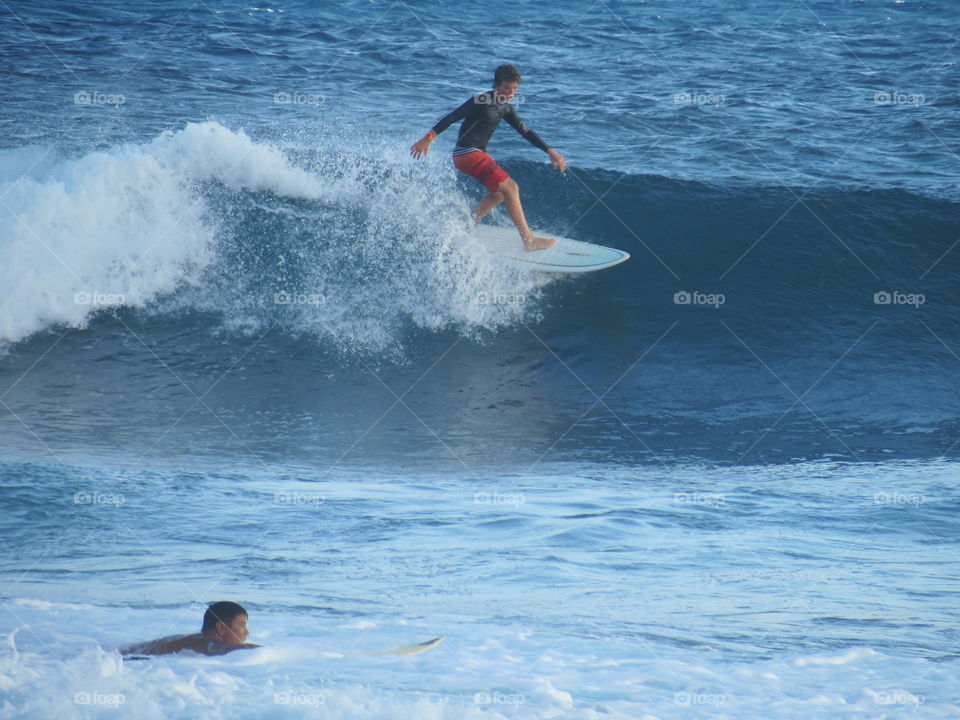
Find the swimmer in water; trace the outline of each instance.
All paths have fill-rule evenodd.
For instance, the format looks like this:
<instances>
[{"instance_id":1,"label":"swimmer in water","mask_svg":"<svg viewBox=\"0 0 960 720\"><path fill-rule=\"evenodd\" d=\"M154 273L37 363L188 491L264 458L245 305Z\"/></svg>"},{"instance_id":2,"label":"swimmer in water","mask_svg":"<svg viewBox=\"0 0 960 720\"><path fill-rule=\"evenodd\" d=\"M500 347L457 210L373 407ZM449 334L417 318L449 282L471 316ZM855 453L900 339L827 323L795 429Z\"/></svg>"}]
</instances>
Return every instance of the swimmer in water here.
<instances>
[{"instance_id":1,"label":"swimmer in water","mask_svg":"<svg viewBox=\"0 0 960 720\"><path fill-rule=\"evenodd\" d=\"M185 651L192 651L203 655L214 656L226 654L235 650L261 647L255 644L245 642L249 634L247 626L248 613L241 605L227 600L210 604L205 612L200 633L185 635L170 636L126 647L119 649L122 655L132 659L145 656L169 654Z\"/></svg>"}]
</instances>

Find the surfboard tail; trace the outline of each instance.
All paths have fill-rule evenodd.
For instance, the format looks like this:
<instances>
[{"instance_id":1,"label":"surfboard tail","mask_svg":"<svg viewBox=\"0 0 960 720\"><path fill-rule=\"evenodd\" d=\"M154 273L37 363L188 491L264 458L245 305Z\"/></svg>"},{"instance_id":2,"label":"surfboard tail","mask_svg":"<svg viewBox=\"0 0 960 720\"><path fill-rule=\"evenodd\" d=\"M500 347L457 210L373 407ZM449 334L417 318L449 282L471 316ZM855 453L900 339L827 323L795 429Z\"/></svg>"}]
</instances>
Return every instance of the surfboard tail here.
<instances>
[{"instance_id":1,"label":"surfboard tail","mask_svg":"<svg viewBox=\"0 0 960 720\"><path fill-rule=\"evenodd\" d=\"M369 656L398 655L398 656L407 655L413 655L425 652L435 647L445 639L445 634L424 642L384 650L366 651L362 654Z\"/></svg>"}]
</instances>

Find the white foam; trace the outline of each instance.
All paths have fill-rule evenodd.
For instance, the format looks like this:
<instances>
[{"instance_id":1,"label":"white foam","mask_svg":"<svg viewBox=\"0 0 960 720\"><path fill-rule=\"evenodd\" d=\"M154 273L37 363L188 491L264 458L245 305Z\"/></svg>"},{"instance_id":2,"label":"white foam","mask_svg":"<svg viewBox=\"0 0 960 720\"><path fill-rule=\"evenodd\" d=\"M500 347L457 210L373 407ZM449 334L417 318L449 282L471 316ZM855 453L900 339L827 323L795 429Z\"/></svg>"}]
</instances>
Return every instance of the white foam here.
<instances>
[{"instance_id":1,"label":"white foam","mask_svg":"<svg viewBox=\"0 0 960 720\"><path fill-rule=\"evenodd\" d=\"M793 658L786 656L758 661L628 641L602 642L564 634L536 633L538 639L519 640L517 628L474 622L454 625L445 643L431 652L409 657L342 656L329 648L347 649L354 643L356 631L329 628L321 618L305 618L291 630L288 617L257 613L251 640L262 641L262 635L280 636L274 646L214 658L187 654L124 662L116 653L96 647L98 639L135 639L142 633L182 621L182 611L109 607L52 611L30 601L17 605L26 627L0 653L0 718L81 718L93 716L128 718L211 718L234 717L355 719L360 718L433 718L451 720L506 717L534 720L563 717L582 720L652 718L736 718L740 720L888 717L954 718L955 663L933 663L917 658L892 657L868 648L851 648ZM386 647L417 639L424 630L391 622L369 641ZM506 662L507 654L523 658L522 665ZM63 636L64 626L87 634ZM551 662L540 662L549 650ZM617 657L621 663L601 662Z\"/></svg>"},{"instance_id":2,"label":"white foam","mask_svg":"<svg viewBox=\"0 0 960 720\"><path fill-rule=\"evenodd\" d=\"M252 142L242 131L233 132L213 122L191 123L178 132L166 133L145 145L125 145L73 159L57 158L53 150L35 147L0 151L0 281L5 293L0 308L0 341L17 341L52 324L83 328L93 311L120 305L141 307L160 294L174 291L181 283L193 281L213 257L212 244L217 230L194 186L197 181L216 179L229 186L254 190L271 189L297 197L317 197L322 185L311 174L291 166L277 148Z\"/></svg>"},{"instance_id":3,"label":"white foam","mask_svg":"<svg viewBox=\"0 0 960 720\"><path fill-rule=\"evenodd\" d=\"M5 292L0 308L0 344L16 342L50 326L85 327L94 313L117 306L144 308L160 297L205 284L212 290L188 295L178 305L219 312L226 326L248 331L275 321L261 297L250 300L251 291L269 298L285 288L262 288L252 276L244 293L237 290L237 269L218 254L223 217L241 216L252 208L292 215L300 256L311 288L332 288L323 304L286 307L288 321L295 330L332 336L344 345L380 349L396 346L405 322L432 330L496 328L526 316L545 280L497 266L483 252L465 243L468 202L457 193L449 165L416 165L394 148L339 148L326 154L311 172L296 165L282 150L212 122L192 123L142 144L127 144L73 158L58 157L51 149L34 147L0 151L0 280ZM201 184L210 181L242 193L268 191L281 197L319 201L328 212L317 214L320 205L291 209L278 202L265 207L247 194L225 200L242 206L213 207ZM257 229L240 226L230 238L247 254L242 263L261 263ZM362 268L346 285L331 286L344 259ZM489 297L506 297L512 302L490 303Z\"/></svg>"},{"instance_id":4,"label":"white foam","mask_svg":"<svg viewBox=\"0 0 960 720\"><path fill-rule=\"evenodd\" d=\"M153 141L145 150L163 166L170 169L180 178L215 179L233 188L255 190L268 190L292 197L319 198L324 196L324 185L316 176L292 165L280 150L269 144L257 143L250 139L243 130L231 131L215 122L210 121L201 123L190 123L182 131L165 133Z\"/></svg>"},{"instance_id":5,"label":"white foam","mask_svg":"<svg viewBox=\"0 0 960 720\"><path fill-rule=\"evenodd\" d=\"M543 677L537 678L540 687L545 695L559 702L563 707L568 709L573 707L573 696L568 692L556 689L549 678Z\"/></svg>"}]
</instances>

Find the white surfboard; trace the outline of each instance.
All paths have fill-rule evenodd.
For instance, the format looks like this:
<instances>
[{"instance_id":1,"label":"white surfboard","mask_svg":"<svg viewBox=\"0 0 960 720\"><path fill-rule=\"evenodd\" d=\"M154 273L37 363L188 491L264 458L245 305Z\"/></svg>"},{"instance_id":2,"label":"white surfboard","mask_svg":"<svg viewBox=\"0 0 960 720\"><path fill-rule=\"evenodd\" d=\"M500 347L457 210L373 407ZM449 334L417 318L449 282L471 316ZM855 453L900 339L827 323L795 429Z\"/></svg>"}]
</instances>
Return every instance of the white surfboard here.
<instances>
[{"instance_id":1,"label":"white surfboard","mask_svg":"<svg viewBox=\"0 0 960 720\"><path fill-rule=\"evenodd\" d=\"M511 265L537 271L561 273L578 273L599 270L614 266L629 259L630 255L625 251L561 237L547 233L535 233L541 236L556 238L556 244L548 249L529 252L525 251L516 229L481 224L470 233L488 253Z\"/></svg>"},{"instance_id":2,"label":"white surfboard","mask_svg":"<svg viewBox=\"0 0 960 720\"><path fill-rule=\"evenodd\" d=\"M437 646L446 637L443 635L424 642L385 650L362 651L362 655L371 656L396 655L412 655L421 653L429 650Z\"/></svg>"}]
</instances>

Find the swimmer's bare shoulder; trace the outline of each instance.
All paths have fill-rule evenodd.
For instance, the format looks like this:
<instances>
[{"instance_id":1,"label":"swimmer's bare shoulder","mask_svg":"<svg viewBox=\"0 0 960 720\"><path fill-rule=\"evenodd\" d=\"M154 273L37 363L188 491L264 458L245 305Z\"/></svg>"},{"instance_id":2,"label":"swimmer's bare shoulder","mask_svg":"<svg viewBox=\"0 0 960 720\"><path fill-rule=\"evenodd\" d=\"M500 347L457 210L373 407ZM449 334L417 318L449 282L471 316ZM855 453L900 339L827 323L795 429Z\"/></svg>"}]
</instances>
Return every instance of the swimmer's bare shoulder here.
<instances>
[{"instance_id":1,"label":"swimmer's bare shoulder","mask_svg":"<svg viewBox=\"0 0 960 720\"><path fill-rule=\"evenodd\" d=\"M180 635L170 636L126 647L120 649L120 653L125 656L147 656L172 654L184 651L191 651L199 654L211 656L223 655L235 650L257 648L262 646L252 643L230 644L197 633L190 635Z\"/></svg>"}]
</instances>

